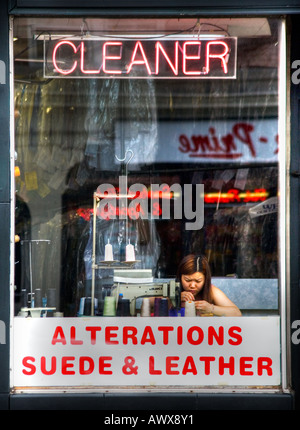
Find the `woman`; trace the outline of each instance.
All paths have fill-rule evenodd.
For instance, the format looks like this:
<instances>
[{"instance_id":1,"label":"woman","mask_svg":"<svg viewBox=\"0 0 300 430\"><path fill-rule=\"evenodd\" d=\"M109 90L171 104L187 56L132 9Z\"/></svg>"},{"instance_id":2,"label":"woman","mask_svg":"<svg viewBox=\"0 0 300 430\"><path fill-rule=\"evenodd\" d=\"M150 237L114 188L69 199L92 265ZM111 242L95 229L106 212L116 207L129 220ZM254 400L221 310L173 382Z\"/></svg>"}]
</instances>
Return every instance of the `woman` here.
<instances>
[{"instance_id":1,"label":"woman","mask_svg":"<svg viewBox=\"0 0 300 430\"><path fill-rule=\"evenodd\" d=\"M184 307L186 301L195 301L195 306L197 315L206 314L212 314L216 316L241 316L241 313L237 306L217 287L211 284L211 274L208 261L205 256L199 255L188 255L182 259L179 265L177 275L179 281L181 285L181 303Z\"/></svg>"}]
</instances>

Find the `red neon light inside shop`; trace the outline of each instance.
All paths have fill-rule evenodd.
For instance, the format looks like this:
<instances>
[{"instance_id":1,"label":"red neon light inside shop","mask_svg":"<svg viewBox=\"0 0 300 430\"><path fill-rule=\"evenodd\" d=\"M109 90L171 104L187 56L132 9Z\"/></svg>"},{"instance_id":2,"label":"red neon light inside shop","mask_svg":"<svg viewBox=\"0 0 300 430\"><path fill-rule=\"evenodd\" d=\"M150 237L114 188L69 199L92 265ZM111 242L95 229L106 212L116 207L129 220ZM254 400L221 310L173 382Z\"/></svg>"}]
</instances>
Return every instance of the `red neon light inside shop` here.
<instances>
[{"instance_id":1,"label":"red neon light inside shop","mask_svg":"<svg viewBox=\"0 0 300 430\"><path fill-rule=\"evenodd\" d=\"M121 54L119 56L115 55L108 55L107 52L107 48L110 46L118 46L122 47L122 42L105 42L103 46L103 71L104 73L113 74L120 74L123 72L120 70L115 70L107 69L107 64L106 66L107 61L112 60L121 60L122 57Z\"/></svg>"},{"instance_id":2,"label":"red neon light inside shop","mask_svg":"<svg viewBox=\"0 0 300 430\"><path fill-rule=\"evenodd\" d=\"M221 63L221 65L225 74L227 74L228 71L226 58L229 53L229 49L228 44L222 41L212 41L208 43L206 47L206 68L208 73L210 69L210 58L215 59L220 59ZM211 53L211 47L216 45L220 45L224 47L224 51L222 53L216 54Z\"/></svg>"},{"instance_id":3,"label":"red neon light inside shop","mask_svg":"<svg viewBox=\"0 0 300 430\"><path fill-rule=\"evenodd\" d=\"M68 45L73 48L74 53L78 52L77 51L77 49L73 42L69 41L60 41L55 46L53 52L52 59L54 67L58 72L64 75L67 75L72 73L77 67L77 61L74 61L73 65L70 69L66 70L60 68L57 63L56 58L58 49L63 45Z\"/></svg>"},{"instance_id":4,"label":"red neon light inside shop","mask_svg":"<svg viewBox=\"0 0 300 430\"><path fill-rule=\"evenodd\" d=\"M167 51L161 42L156 42L150 45L148 44L146 49L145 42L139 41L134 42L130 58L124 70L122 70L122 64L124 47L129 48L125 41L115 41L99 42L99 57L103 56L95 68L89 68L86 59L86 42L82 41L76 46L76 41L62 40L55 45L52 54L52 63L57 73L66 76L80 70L82 75L99 75L112 74L119 75L123 74L128 75L139 67L139 71L143 70L146 75L160 76L162 67L167 67L167 72L164 68L164 74L168 73L170 76L177 77L180 71L183 76L197 76L210 73L212 66L212 62L214 62L214 68L224 75L228 74L228 58L230 50L228 43L220 40L216 41L206 41L202 51L201 52L203 41L184 41L181 46L180 41L172 41L173 47ZM60 61L74 58L69 66L61 66ZM119 47L119 52L116 53L114 47ZM70 51L65 50L70 46ZM76 54L79 54L76 60Z\"/></svg>"},{"instance_id":5,"label":"red neon light inside shop","mask_svg":"<svg viewBox=\"0 0 300 430\"><path fill-rule=\"evenodd\" d=\"M155 74L159 76L159 69L160 55L160 51L164 57L169 65L174 74L174 75L178 75L178 51L179 43L180 42L176 41L174 47L174 65L171 61L164 48L160 42L157 42L155 46L156 57L155 58Z\"/></svg>"}]
</instances>

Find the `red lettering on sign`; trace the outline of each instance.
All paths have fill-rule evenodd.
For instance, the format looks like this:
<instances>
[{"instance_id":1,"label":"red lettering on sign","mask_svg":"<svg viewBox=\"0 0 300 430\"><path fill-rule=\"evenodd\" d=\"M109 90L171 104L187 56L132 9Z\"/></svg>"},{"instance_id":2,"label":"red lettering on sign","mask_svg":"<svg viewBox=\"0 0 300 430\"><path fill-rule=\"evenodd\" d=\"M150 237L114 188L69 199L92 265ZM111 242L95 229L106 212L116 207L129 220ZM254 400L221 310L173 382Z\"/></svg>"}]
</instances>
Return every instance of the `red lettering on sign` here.
<instances>
[{"instance_id":1,"label":"red lettering on sign","mask_svg":"<svg viewBox=\"0 0 300 430\"><path fill-rule=\"evenodd\" d=\"M56 371L56 357L51 357L51 367L48 371L46 368L46 357L42 356L41 359L41 372L45 375L53 375Z\"/></svg>"},{"instance_id":2,"label":"red lettering on sign","mask_svg":"<svg viewBox=\"0 0 300 430\"><path fill-rule=\"evenodd\" d=\"M189 328L187 332L187 339L189 343L193 345L197 345L201 344L204 338L204 334L202 329L200 327L194 326L190 328ZM194 337L194 333L196 333L196 337Z\"/></svg>"},{"instance_id":3,"label":"red lettering on sign","mask_svg":"<svg viewBox=\"0 0 300 430\"><path fill-rule=\"evenodd\" d=\"M258 375L262 375L264 370L266 371L268 376L270 376L273 374L272 367L272 359L268 357L259 357L257 361L257 371Z\"/></svg>"},{"instance_id":4,"label":"red lettering on sign","mask_svg":"<svg viewBox=\"0 0 300 430\"><path fill-rule=\"evenodd\" d=\"M72 40L47 41L51 46L50 50L47 44L45 50L47 72L54 77L58 74L64 76L81 77L79 76L102 78L117 75L121 77L144 77L146 71L146 76L169 78L197 78L206 77L212 72L213 77L235 77L236 40L232 37L225 40L212 41L204 40L188 40L184 41L174 40L164 40L160 41L150 40L120 40L116 41L80 40L78 47ZM50 65L51 61L47 56L52 49L52 68ZM229 69L229 58L233 57Z\"/></svg>"},{"instance_id":5,"label":"red lettering on sign","mask_svg":"<svg viewBox=\"0 0 300 430\"><path fill-rule=\"evenodd\" d=\"M82 375L88 375L94 372L94 361L91 357L85 356L87 357L80 357L79 360L79 373ZM86 363L89 366L87 367L86 368Z\"/></svg>"},{"instance_id":6,"label":"red lettering on sign","mask_svg":"<svg viewBox=\"0 0 300 430\"><path fill-rule=\"evenodd\" d=\"M129 338L131 340L132 344L136 345L138 343L137 336L137 328L133 326L131 327L124 327L123 330L123 342L125 346L126 344L127 346Z\"/></svg>"},{"instance_id":7,"label":"red lettering on sign","mask_svg":"<svg viewBox=\"0 0 300 430\"><path fill-rule=\"evenodd\" d=\"M240 327L236 326L233 326L228 329L228 332L229 336L233 339L229 339L228 342L231 345L240 345L242 342L242 337L240 334L238 334L242 332L242 330ZM239 332L239 333L237 333L235 332Z\"/></svg>"},{"instance_id":8,"label":"red lettering on sign","mask_svg":"<svg viewBox=\"0 0 300 430\"><path fill-rule=\"evenodd\" d=\"M252 364L246 363L250 361L252 362L253 361L253 357L241 357L240 360L240 374L244 376L254 375L252 374L255 373L251 370L246 370L252 368Z\"/></svg>"},{"instance_id":9,"label":"red lettering on sign","mask_svg":"<svg viewBox=\"0 0 300 430\"><path fill-rule=\"evenodd\" d=\"M214 341L215 339L218 345L223 345L224 343L224 327L220 326L219 329L219 334L213 326L209 326L211 327L208 327L208 343L209 345L213 345L214 343Z\"/></svg>"},{"instance_id":10,"label":"red lettering on sign","mask_svg":"<svg viewBox=\"0 0 300 430\"><path fill-rule=\"evenodd\" d=\"M155 369L155 365L154 358L155 357L151 356L149 358L149 374L152 375L161 375L162 373L162 371L158 369Z\"/></svg>"},{"instance_id":11,"label":"red lettering on sign","mask_svg":"<svg viewBox=\"0 0 300 430\"><path fill-rule=\"evenodd\" d=\"M178 361L180 357L178 356L168 356L170 357L166 357L166 374L169 375L177 375L181 372L178 371L173 369L178 367L178 365L177 361Z\"/></svg>"},{"instance_id":12,"label":"red lettering on sign","mask_svg":"<svg viewBox=\"0 0 300 430\"><path fill-rule=\"evenodd\" d=\"M174 327L170 326L160 326L162 327L158 327L158 330L163 332L163 344L166 345L169 343L169 332L173 331L174 329Z\"/></svg>"},{"instance_id":13,"label":"red lettering on sign","mask_svg":"<svg viewBox=\"0 0 300 430\"><path fill-rule=\"evenodd\" d=\"M201 356L203 357L199 357L199 360L204 362L204 371L205 375L209 375L210 373L210 366L211 362L215 361L215 357L205 356Z\"/></svg>"},{"instance_id":14,"label":"red lettering on sign","mask_svg":"<svg viewBox=\"0 0 300 430\"><path fill-rule=\"evenodd\" d=\"M70 41L61 41L57 43L57 44L54 48L52 56L53 65L57 72L63 75L67 75L73 73L74 71L77 67L77 61L74 61L73 66L69 69L66 70L62 69L58 66L56 58L58 49L63 45L67 45L71 47L72 48L74 53L78 52L77 51L77 49L74 43Z\"/></svg>"},{"instance_id":15,"label":"red lettering on sign","mask_svg":"<svg viewBox=\"0 0 300 430\"><path fill-rule=\"evenodd\" d=\"M189 356L188 356L185 361L182 371L182 374L185 375L188 373L193 373L191 374L197 375L197 370L193 357Z\"/></svg>"},{"instance_id":16,"label":"red lettering on sign","mask_svg":"<svg viewBox=\"0 0 300 430\"><path fill-rule=\"evenodd\" d=\"M131 70L134 65L145 65L146 68L149 75L151 75L151 70L142 44L139 40L138 42L136 42L133 53L131 59L130 63L127 70L127 74L129 74ZM142 58L140 60L136 59L136 58L138 54L138 50L140 53Z\"/></svg>"},{"instance_id":17,"label":"red lettering on sign","mask_svg":"<svg viewBox=\"0 0 300 430\"><path fill-rule=\"evenodd\" d=\"M66 345L67 342L65 336L64 332L61 326L57 326L54 333L54 334L51 342L53 346L54 345L57 343L61 343L64 345Z\"/></svg>"},{"instance_id":18,"label":"red lettering on sign","mask_svg":"<svg viewBox=\"0 0 300 430\"><path fill-rule=\"evenodd\" d=\"M116 338L117 338L117 333L112 332L118 330L118 327L116 326L109 326L105 328L105 342L108 344L117 344L120 342L117 340L112 340Z\"/></svg>"},{"instance_id":19,"label":"red lettering on sign","mask_svg":"<svg viewBox=\"0 0 300 430\"><path fill-rule=\"evenodd\" d=\"M219 59L221 62L221 66L223 69L224 73L228 73L227 62L227 57L229 53L229 48L227 44L225 42L221 41L211 41L207 43L206 50L206 71L209 72L210 70L210 59ZM222 52L218 53L212 53L212 47L216 47L217 46L221 46L224 48Z\"/></svg>"},{"instance_id":20,"label":"red lettering on sign","mask_svg":"<svg viewBox=\"0 0 300 430\"><path fill-rule=\"evenodd\" d=\"M73 360L74 362L75 358L74 356L65 356L67 357L62 357L61 367L61 371L62 375L75 375L75 370L70 370L73 369L74 365Z\"/></svg>"},{"instance_id":21,"label":"red lettering on sign","mask_svg":"<svg viewBox=\"0 0 300 430\"><path fill-rule=\"evenodd\" d=\"M164 57L169 65L174 74L174 75L178 75L178 49L179 43L177 40L174 45L174 65L172 62L161 43L159 42L156 43L155 48L156 55L155 60L155 75L159 75L160 55L160 51Z\"/></svg>"},{"instance_id":22,"label":"red lettering on sign","mask_svg":"<svg viewBox=\"0 0 300 430\"><path fill-rule=\"evenodd\" d=\"M28 357L24 357L22 361L23 366L28 368L28 370L24 369L22 369L22 373L25 375L29 376L34 375L36 371L36 367L31 362L30 364L31 360L34 364L35 360L35 358L30 356L26 356Z\"/></svg>"},{"instance_id":23,"label":"red lettering on sign","mask_svg":"<svg viewBox=\"0 0 300 430\"><path fill-rule=\"evenodd\" d=\"M183 64L182 69L184 74L187 75L200 75L202 71L198 70L192 71L188 71L187 68L188 67L187 62L191 60L200 60L200 52L201 42L199 41L188 41L183 44ZM188 55L187 51L189 46L198 46L198 53L195 55Z\"/></svg>"},{"instance_id":24,"label":"red lettering on sign","mask_svg":"<svg viewBox=\"0 0 300 430\"><path fill-rule=\"evenodd\" d=\"M121 60L122 56L121 55L121 49L120 50L120 55L107 55L107 48L110 46L121 46L119 47L122 48L122 42L105 42L103 46L103 71L104 73L113 74L120 74L123 72L119 69L107 69L107 61L120 60Z\"/></svg>"},{"instance_id":25,"label":"red lettering on sign","mask_svg":"<svg viewBox=\"0 0 300 430\"><path fill-rule=\"evenodd\" d=\"M153 332L151 326L146 326L144 330L143 334L140 341L141 345L144 345L146 343L150 343L153 345L157 344L156 343L155 337Z\"/></svg>"},{"instance_id":26,"label":"red lettering on sign","mask_svg":"<svg viewBox=\"0 0 300 430\"><path fill-rule=\"evenodd\" d=\"M101 327L97 326L87 326L86 329L86 331L90 331L91 335L91 343L92 345L96 344L96 333L100 331L101 331Z\"/></svg>"},{"instance_id":27,"label":"red lettering on sign","mask_svg":"<svg viewBox=\"0 0 300 430\"><path fill-rule=\"evenodd\" d=\"M85 47L84 42L81 42L80 47L80 69L83 74L99 74L100 72L100 68L98 69L87 70L84 68L85 58Z\"/></svg>"},{"instance_id":28,"label":"red lettering on sign","mask_svg":"<svg viewBox=\"0 0 300 430\"><path fill-rule=\"evenodd\" d=\"M113 372L110 370L106 370L111 368L111 364L110 362L112 359L112 357L110 356L99 357L99 374L107 375L111 375Z\"/></svg>"},{"instance_id":29,"label":"red lettering on sign","mask_svg":"<svg viewBox=\"0 0 300 430\"><path fill-rule=\"evenodd\" d=\"M219 359L219 373L220 375L224 375L225 371L225 369L228 369L230 375L234 375L235 370L234 367L234 358L233 356L229 357L229 361L227 363L222 355Z\"/></svg>"},{"instance_id":30,"label":"red lettering on sign","mask_svg":"<svg viewBox=\"0 0 300 430\"><path fill-rule=\"evenodd\" d=\"M70 331L70 341L72 345L79 345L83 344L83 341L81 340L76 339L76 328L73 326L71 326Z\"/></svg>"}]
</instances>

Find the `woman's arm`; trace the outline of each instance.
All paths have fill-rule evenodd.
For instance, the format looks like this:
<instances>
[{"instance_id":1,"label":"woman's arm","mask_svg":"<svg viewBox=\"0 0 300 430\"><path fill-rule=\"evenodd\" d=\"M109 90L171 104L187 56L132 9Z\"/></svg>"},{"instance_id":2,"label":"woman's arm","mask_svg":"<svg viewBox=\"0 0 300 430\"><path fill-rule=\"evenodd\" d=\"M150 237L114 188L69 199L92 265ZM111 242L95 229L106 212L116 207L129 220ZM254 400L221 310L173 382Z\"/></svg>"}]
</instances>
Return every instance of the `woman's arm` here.
<instances>
[{"instance_id":1,"label":"woman's arm","mask_svg":"<svg viewBox=\"0 0 300 430\"><path fill-rule=\"evenodd\" d=\"M196 300L195 305L196 309L203 313L211 313L217 316L240 316L242 315L240 311L236 305L227 297L225 293L218 288L212 285L212 290L213 304L207 302L203 300L197 301Z\"/></svg>"}]
</instances>

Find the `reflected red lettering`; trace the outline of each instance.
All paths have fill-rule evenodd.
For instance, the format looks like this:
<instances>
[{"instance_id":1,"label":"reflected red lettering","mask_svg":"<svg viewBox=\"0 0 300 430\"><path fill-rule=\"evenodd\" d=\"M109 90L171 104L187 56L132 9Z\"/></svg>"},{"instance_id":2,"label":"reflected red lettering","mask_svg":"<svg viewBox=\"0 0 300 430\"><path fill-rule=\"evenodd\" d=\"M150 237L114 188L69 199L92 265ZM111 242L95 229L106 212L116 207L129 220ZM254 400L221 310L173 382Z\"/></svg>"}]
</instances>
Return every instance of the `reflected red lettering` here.
<instances>
[{"instance_id":1,"label":"reflected red lettering","mask_svg":"<svg viewBox=\"0 0 300 430\"><path fill-rule=\"evenodd\" d=\"M179 141L178 149L181 153L188 154L189 157L235 159L240 158L247 155L247 150L248 150L251 157L256 158L257 154L253 132L254 134L254 125L246 122L240 122L233 124L231 131L229 133L222 135L217 135L214 127L209 127L207 134L192 134L190 137L185 134L180 134L178 139ZM243 146L244 146L248 149L246 150L242 152ZM275 140L277 144L277 136ZM274 153L278 153L277 149ZM268 144L266 141L264 144Z\"/></svg>"},{"instance_id":2,"label":"reflected red lettering","mask_svg":"<svg viewBox=\"0 0 300 430\"><path fill-rule=\"evenodd\" d=\"M254 147L254 143L253 142L250 134L254 129L253 125L248 123L238 123L233 126L233 132L236 137L243 143L247 145L249 149L252 156L256 158L256 151Z\"/></svg>"}]
</instances>

